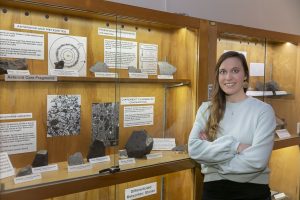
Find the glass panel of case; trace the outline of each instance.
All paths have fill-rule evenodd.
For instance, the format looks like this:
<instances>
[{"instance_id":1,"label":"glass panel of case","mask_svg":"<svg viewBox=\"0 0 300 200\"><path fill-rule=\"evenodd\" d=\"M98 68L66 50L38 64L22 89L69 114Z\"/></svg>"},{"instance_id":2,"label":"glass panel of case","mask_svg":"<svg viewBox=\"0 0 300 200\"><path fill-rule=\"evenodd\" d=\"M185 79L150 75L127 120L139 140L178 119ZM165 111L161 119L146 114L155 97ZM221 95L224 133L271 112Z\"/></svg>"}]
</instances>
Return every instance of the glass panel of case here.
<instances>
[{"instance_id":1,"label":"glass panel of case","mask_svg":"<svg viewBox=\"0 0 300 200\"><path fill-rule=\"evenodd\" d=\"M1 140L0 152L8 155L16 174L0 179L2 193L7 193L24 190L32 190L36 188L57 185L63 189L65 182L81 187L85 180L96 179L99 173L111 173L139 168L188 159L186 144L196 111L196 80L198 64L198 27L161 23L116 15L72 9L46 5L35 5L30 9L13 3L9 5L1 5L0 21L1 39L7 44L1 43L2 47L7 48L7 52L0 55L1 62L16 66L27 65L30 76L21 76L22 81L7 81L8 76L1 75L0 88ZM192 179L192 170L187 170L177 175L158 176L153 178L94 190L90 195L101 193L104 199L113 199L123 194L125 188L153 182L158 182L157 196L161 195L160 191L173 190L174 184L171 180L188 177ZM17 175L24 166L32 170L39 171L41 176L30 178L22 183L16 183ZM191 190L186 194L192 196L192 186L185 183L186 187L180 187L177 191ZM44 75L57 81L40 81ZM46 158L47 162L33 166L37 156L40 163ZM30 114L25 118L17 118L18 114ZM13 119L2 114L7 114L17 117ZM177 194L170 191L168 196ZM70 157L77 152L77 157ZM98 187L91 185L91 190ZM24 57L26 60L17 60ZM22 43L24 47L17 46ZM17 126L18 130L13 129Z\"/></svg>"}]
</instances>

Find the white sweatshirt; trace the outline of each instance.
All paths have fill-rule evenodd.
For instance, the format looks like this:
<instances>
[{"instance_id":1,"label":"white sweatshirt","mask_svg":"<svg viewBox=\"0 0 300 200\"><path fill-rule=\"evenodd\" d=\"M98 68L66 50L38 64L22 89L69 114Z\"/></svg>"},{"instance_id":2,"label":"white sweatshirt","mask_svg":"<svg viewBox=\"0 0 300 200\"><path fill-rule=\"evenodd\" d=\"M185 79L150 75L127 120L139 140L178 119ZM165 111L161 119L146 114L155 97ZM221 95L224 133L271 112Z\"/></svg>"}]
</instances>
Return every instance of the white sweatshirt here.
<instances>
[{"instance_id":1,"label":"white sweatshirt","mask_svg":"<svg viewBox=\"0 0 300 200\"><path fill-rule=\"evenodd\" d=\"M220 122L220 129L217 135L217 139L212 142L200 139L199 136L200 131L204 130L209 116L209 112L208 107L210 102L202 103L197 113L195 122L190 134L188 144L188 149L190 157L200 163L202 168L202 173L205 175L204 182L226 179L237 182L246 182L264 184L268 184L269 180L269 170L267 166L273 147L274 133L276 122L274 112L270 105L252 97L249 97L244 100L236 103L227 102L223 119ZM252 145L238 154L236 153L239 143Z\"/></svg>"}]
</instances>

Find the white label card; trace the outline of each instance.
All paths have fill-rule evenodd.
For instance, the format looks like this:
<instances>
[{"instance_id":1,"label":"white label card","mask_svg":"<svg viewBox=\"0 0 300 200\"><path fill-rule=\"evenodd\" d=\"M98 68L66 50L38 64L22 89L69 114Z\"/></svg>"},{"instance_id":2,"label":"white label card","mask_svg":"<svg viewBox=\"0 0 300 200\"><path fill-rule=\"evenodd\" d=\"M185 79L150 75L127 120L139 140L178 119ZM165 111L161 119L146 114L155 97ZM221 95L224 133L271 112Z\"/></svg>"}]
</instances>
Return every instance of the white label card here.
<instances>
[{"instance_id":1,"label":"white label card","mask_svg":"<svg viewBox=\"0 0 300 200\"><path fill-rule=\"evenodd\" d=\"M174 79L173 76L174 75L158 75L157 78L160 79Z\"/></svg>"},{"instance_id":2,"label":"white label card","mask_svg":"<svg viewBox=\"0 0 300 200\"><path fill-rule=\"evenodd\" d=\"M69 70L55 69L51 69L50 72L51 75L58 76L66 76L79 77L79 72L74 70Z\"/></svg>"},{"instance_id":3,"label":"white label card","mask_svg":"<svg viewBox=\"0 0 300 200\"><path fill-rule=\"evenodd\" d=\"M58 166L57 164L54 164L50 165L44 166L32 168L32 172L35 173L39 173L51 171L56 171L58 170Z\"/></svg>"},{"instance_id":4,"label":"white label card","mask_svg":"<svg viewBox=\"0 0 300 200\"><path fill-rule=\"evenodd\" d=\"M154 117L154 106L152 105L148 105L150 106L124 106L124 127L142 126L149 125L153 125Z\"/></svg>"},{"instance_id":5,"label":"white label card","mask_svg":"<svg viewBox=\"0 0 300 200\"><path fill-rule=\"evenodd\" d=\"M32 113L18 113L14 114L0 114L0 120L8 120L19 119L23 119L32 118Z\"/></svg>"},{"instance_id":6,"label":"white label card","mask_svg":"<svg viewBox=\"0 0 300 200\"><path fill-rule=\"evenodd\" d=\"M65 34L69 34L69 30L67 29L62 29L49 27L39 26L30 25L22 24L14 24L14 28L17 29L29 30L38 31L47 32L56 33Z\"/></svg>"},{"instance_id":7,"label":"white label card","mask_svg":"<svg viewBox=\"0 0 300 200\"><path fill-rule=\"evenodd\" d=\"M68 172L73 172L87 170L92 169L92 165L89 163L84 164L76 165L72 166L68 166Z\"/></svg>"},{"instance_id":8,"label":"white label card","mask_svg":"<svg viewBox=\"0 0 300 200\"><path fill-rule=\"evenodd\" d=\"M130 105L147 104L154 104L155 102L155 97L121 97L121 105Z\"/></svg>"},{"instance_id":9,"label":"white label card","mask_svg":"<svg viewBox=\"0 0 300 200\"><path fill-rule=\"evenodd\" d=\"M19 32L3 30L0 30L1 47L0 50L0 57L13 58L18 58L33 59L44 60L44 34L39 34L23 32Z\"/></svg>"},{"instance_id":10,"label":"white label card","mask_svg":"<svg viewBox=\"0 0 300 200\"><path fill-rule=\"evenodd\" d=\"M107 72L95 72L94 75L95 73L95 77L110 78L118 78L118 74L117 73Z\"/></svg>"},{"instance_id":11,"label":"white label card","mask_svg":"<svg viewBox=\"0 0 300 200\"><path fill-rule=\"evenodd\" d=\"M131 31L127 31L120 29L119 28L116 32L116 29L114 29L98 27L98 35L106 36L117 37L115 36L119 37L124 38L136 39L136 32Z\"/></svg>"},{"instance_id":12,"label":"white label card","mask_svg":"<svg viewBox=\"0 0 300 200\"><path fill-rule=\"evenodd\" d=\"M19 177L15 177L14 179L14 183L17 184L25 182L27 182L35 180L41 179L42 177L40 173L36 173L38 174L33 174Z\"/></svg>"},{"instance_id":13,"label":"white label card","mask_svg":"<svg viewBox=\"0 0 300 200\"><path fill-rule=\"evenodd\" d=\"M155 194L157 193L157 182L152 182L154 183L151 183L135 187L131 188L125 189L125 200L130 200L139 198Z\"/></svg>"},{"instance_id":14,"label":"white label card","mask_svg":"<svg viewBox=\"0 0 300 200\"><path fill-rule=\"evenodd\" d=\"M7 178L5 177L13 176L15 173L14 169L8 156L7 152L4 152L0 153L0 179Z\"/></svg>"},{"instance_id":15,"label":"white label card","mask_svg":"<svg viewBox=\"0 0 300 200\"><path fill-rule=\"evenodd\" d=\"M264 68L264 63L250 63L250 68L249 66L250 70L249 69L250 73L249 75L252 76L264 76L265 66Z\"/></svg>"},{"instance_id":16,"label":"white label card","mask_svg":"<svg viewBox=\"0 0 300 200\"><path fill-rule=\"evenodd\" d=\"M158 45L154 44L139 43L139 66L142 72L151 75L157 75L157 70L158 52Z\"/></svg>"},{"instance_id":17,"label":"white label card","mask_svg":"<svg viewBox=\"0 0 300 200\"><path fill-rule=\"evenodd\" d=\"M153 144L153 149L151 150L172 150L172 148L176 147L175 138L153 138L154 143Z\"/></svg>"},{"instance_id":18,"label":"white label card","mask_svg":"<svg viewBox=\"0 0 300 200\"><path fill-rule=\"evenodd\" d=\"M140 78L147 79L148 78L148 74L142 73L136 73L130 72L129 74L129 78Z\"/></svg>"},{"instance_id":19,"label":"white label card","mask_svg":"<svg viewBox=\"0 0 300 200\"><path fill-rule=\"evenodd\" d=\"M282 139L291 137L291 136L287 129L279 129L281 130L277 130L275 131L279 138Z\"/></svg>"},{"instance_id":20,"label":"white label card","mask_svg":"<svg viewBox=\"0 0 300 200\"><path fill-rule=\"evenodd\" d=\"M119 164L120 166L129 164L133 164L136 163L135 160L135 158L130 158L126 159L123 159L119 160Z\"/></svg>"},{"instance_id":21,"label":"white label card","mask_svg":"<svg viewBox=\"0 0 300 200\"><path fill-rule=\"evenodd\" d=\"M7 70L7 74L14 75L30 75L30 74L29 70Z\"/></svg>"},{"instance_id":22,"label":"white label card","mask_svg":"<svg viewBox=\"0 0 300 200\"><path fill-rule=\"evenodd\" d=\"M108 67L115 68L128 69L128 67L132 67L137 68L137 42L128 41L122 40L117 41L112 39L104 39L104 63L106 63Z\"/></svg>"},{"instance_id":23,"label":"white label card","mask_svg":"<svg viewBox=\"0 0 300 200\"><path fill-rule=\"evenodd\" d=\"M45 82L52 81L57 81L57 76L45 75L13 75L5 74L5 81L47 81Z\"/></svg>"},{"instance_id":24,"label":"white label card","mask_svg":"<svg viewBox=\"0 0 300 200\"><path fill-rule=\"evenodd\" d=\"M0 151L2 152L6 152L10 155L11 154L16 154L21 153L32 152L36 151L37 136L36 131L36 121L23 121L19 122L14 122L0 123L0 136L1 140L0 145Z\"/></svg>"},{"instance_id":25,"label":"white label card","mask_svg":"<svg viewBox=\"0 0 300 200\"><path fill-rule=\"evenodd\" d=\"M110 156L104 156L102 157L93 158L89 159L89 161L92 165L93 164L105 162L110 162Z\"/></svg>"},{"instance_id":26,"label":"white label card","mask_svg":"<svg viewBox=\"0 0 300 200\"><path fill-rule=\"evenodd\" d=\"M147 159L152 159L159 158L163 157L162 152L157 152L159 153L154 153L148 154L146 155Z\"/></svg>"}]
</instances>

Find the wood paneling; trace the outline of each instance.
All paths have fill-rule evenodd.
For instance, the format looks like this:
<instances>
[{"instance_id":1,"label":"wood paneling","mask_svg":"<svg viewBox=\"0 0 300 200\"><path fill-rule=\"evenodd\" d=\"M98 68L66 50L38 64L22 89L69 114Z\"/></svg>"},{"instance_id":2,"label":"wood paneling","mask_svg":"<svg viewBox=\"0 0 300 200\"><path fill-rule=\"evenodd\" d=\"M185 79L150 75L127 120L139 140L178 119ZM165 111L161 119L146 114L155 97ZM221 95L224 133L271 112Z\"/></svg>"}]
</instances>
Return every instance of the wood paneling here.
<instances>
[{"instance_id":1,"label":"wood paneling","mask_svg":"<svg viewBox=\"0 0 300 200\"><path fill-rule=\"evenodd\" d=\"M124 166L120 174L105 178L96 176L99 168L69 175L66 171L66 160L73 153L80 152L86 157L91 140L91 125L92 103L119 102L121 97L155 97L154 110L154 125L124 128L124 106L120 105L120 119L119 146L106 148L106 154L110 154L112 162L101 165L100 169L118 164L118 150L123 149L132 131L144 129L153 137L170 137L175 138L177 144L186 144L189 133L193 123L196 110L196 97L198 92L196 79L198 70L199 49L199 30L200 24L198 19L146 9L95 0L83 2L47 0L36 1L8 1L0 3L0 8L6 8L8 13L0 12L0 30L7 30L43 34L45 38L45 53L44 60L27 60L31 74L48 74L48 33L29 30L18 30L13 27L14 23L55 28L68 29L71 36L87 37L87 77L59 77L57 82L6 82L0 76L0 114L11 113L32 113L33 118L37 123L37 150L47 149L49 154L49 163L59 163L60 167L59 171L43 174L42 180L19 185L14 185L10 176L6 181L5 189L16 189L17 191L0 196L7 198L21 198L25 193L27 198L47 198L59 195L67 195L53 198L58 200L77 199L124 199L124 189L154 181L158 181L158 193L145 199L159 199L161 195L161 189L166 199L173 199L179 196L189 199L193 199L193 173L190 169L194 167L194 163L184 155L167 156L163 152L163 159L138 160L136 165ZM98 61L104 61L104 42L105 38L110 39L126 40L158 45L158 61L166 60L178 69L174 76L174 80L158 80L154 75L145 80L137 79L131 81L128 77L128 70L122 69L109 69L119 74L120 79L97 79L88 69ZM47 138L47 95L58 95L60 94L81 95L81 126L79 135ZM136 32L136 39L126 39L98 35L98 27L117 29ZM32 163L35 152L21 154L9 155L14 167L20 168ZM186 170L177 174L171 174L164 177L145 178L161 175L182 170ZM29 17L23 14L29 10ZM19 188L29 186L23 191ZM115 186L109 185L123 183ZM184 186L179 185L184 182Z\"/></svg>"}]
</instances>

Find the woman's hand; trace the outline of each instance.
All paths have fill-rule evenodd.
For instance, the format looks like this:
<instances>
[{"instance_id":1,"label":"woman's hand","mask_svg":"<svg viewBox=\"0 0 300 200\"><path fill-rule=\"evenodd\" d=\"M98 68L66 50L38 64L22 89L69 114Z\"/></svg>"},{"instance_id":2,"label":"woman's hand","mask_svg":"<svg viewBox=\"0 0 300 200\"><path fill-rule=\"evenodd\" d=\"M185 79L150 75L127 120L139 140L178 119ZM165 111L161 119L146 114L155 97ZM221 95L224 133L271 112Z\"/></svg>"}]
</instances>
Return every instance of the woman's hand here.
<instances>
[{"instance_id":1,"label":"woman's hand","mask_svg":"<svg viewBox=\"0 0 300 200\"><path fill-rule=\"evenodd\" d=\"M208 140L208 138L206 134L206 132L202 131L199 133L199 138L202 140Z\"/></svg>"},{"instance_id":2,"label":"woman's hand","mask_svg":"<svg viewBox=\"0 0 300 200\"><path fill-rule=\"evenodd\" d=\"M252 145L240 143L237 149L237 153L239 154L240 153L247 148L251 146Z\"/></svg>"}]
</instances>

